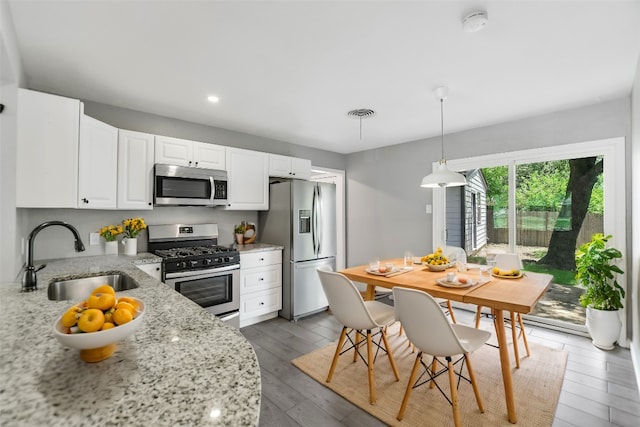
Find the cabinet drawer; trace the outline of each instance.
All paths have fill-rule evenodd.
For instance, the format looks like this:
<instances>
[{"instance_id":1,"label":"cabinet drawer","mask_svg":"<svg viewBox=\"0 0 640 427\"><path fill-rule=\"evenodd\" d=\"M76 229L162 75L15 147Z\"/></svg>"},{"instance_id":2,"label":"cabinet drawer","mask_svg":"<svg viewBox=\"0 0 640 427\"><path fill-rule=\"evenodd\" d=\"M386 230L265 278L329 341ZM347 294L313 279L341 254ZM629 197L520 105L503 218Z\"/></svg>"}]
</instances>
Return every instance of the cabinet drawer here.
<instances>
[{"instance_id":1,"label":"cabinet drawer","mask_svg":"<svg viewBox=\"0 0 640 427\"><path fill-rule=\"evenodd\" d=\"M274 265L261 268L249 269L242 269L240 273L240 293L245 294L251 292L269 289L275 287L280 287L282 283L282 269L281 264Z\"/></svg>"},{"instance_id":2,"label":"cabinet drawer","mask_svg":"<svg viewBox=\"0 0 640 427\"><path fill-rule=\"evenodd\" d=\"M280 287L264 291L256 292L239 298L241 303L240 312L241 317L251 317L265 314L280 310L282 307L282 291Z\"/></svg>"},{"instance_id":3,"label":"cabinet drawer","mask_svg":"<svg viewBox=\"0 0 640 427\"><path fill-rule=\"evenodd\" d=\"M273 250L271 251L243 253L240 254L240 261L242 269L248 268L252 268L270 265L278 264L282 264L282 252L279 250Z\"/></svg>"}]
</instances>

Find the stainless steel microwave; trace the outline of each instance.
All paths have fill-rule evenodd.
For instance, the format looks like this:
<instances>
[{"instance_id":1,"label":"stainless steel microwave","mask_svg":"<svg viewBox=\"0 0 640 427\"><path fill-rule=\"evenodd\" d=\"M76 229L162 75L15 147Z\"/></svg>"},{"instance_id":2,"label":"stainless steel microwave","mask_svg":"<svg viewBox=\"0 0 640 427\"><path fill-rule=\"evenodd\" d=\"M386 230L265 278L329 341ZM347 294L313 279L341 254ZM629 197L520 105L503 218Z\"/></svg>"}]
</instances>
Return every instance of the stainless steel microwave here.
<instances>
[{"instance_id":1,"label":"stainless steel microwave","mask_svg":"<svg viewBox=\"0 0 640 427\"><path fill-rule=\"evenodd\" d=\"M161 164L155 164L154 184L154 205L159 206L218 206L227 205L227 171Z\"/></svg>"}]
</instances>

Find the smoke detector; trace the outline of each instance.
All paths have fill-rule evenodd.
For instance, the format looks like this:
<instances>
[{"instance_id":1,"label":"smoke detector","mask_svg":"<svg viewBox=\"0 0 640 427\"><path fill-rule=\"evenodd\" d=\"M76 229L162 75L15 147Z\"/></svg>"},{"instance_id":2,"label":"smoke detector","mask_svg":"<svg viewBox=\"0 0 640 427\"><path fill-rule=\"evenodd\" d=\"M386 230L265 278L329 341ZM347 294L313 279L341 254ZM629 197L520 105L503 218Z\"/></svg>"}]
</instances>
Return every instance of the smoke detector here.
<instances>
[{"instance_id":1,"label":"smoke detector","mask_svg":"<svg viewBox=\"0 0 640 427\"><path fill-rule=\"evenodd\" d=\"M481 30L487 25L488 21L488 15L486 11L475 11L466 15L462 20L463 28L464 32L476 32Z\"/></svg>"}]
</instances>

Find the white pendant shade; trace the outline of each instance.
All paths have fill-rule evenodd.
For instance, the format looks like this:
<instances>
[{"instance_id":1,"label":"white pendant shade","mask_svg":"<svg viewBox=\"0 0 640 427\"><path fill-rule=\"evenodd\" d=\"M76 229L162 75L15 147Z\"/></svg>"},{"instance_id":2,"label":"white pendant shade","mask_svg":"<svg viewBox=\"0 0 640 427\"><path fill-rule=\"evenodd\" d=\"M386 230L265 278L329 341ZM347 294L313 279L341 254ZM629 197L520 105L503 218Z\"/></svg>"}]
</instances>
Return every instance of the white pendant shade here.
<instances>
[{"instance_id":1,"label":"white pendant shade","mask_svg":"<svg viewBox=\"0 0 640 427\"><path fill-rule=\"evenodd\" d=\"M463 186L467 183L466 179L462 174L449 170L446 165L446 161L444 155L444 123L443 104L448 94L448 89L445 87L440 87L435 90L436 97L440 100L441 118L441 142L442 156L440 161L436 170L422 179L421 187L430 188L441 188L448 187Z\"/></svg>"},{"instance_id":2,"label":"white pendant shade","mask_svg":"<svg viewBox=\"0 0 640 427\"><path fill-rule=\"evenodd\" d=\"M466 185L466 179L462 174L449 170L446 165L446 162L441 161L438 165L437 170L430 174L425 176L422 181L421 187L430 188L462 186Z\"/></svg>"}]
</instances>

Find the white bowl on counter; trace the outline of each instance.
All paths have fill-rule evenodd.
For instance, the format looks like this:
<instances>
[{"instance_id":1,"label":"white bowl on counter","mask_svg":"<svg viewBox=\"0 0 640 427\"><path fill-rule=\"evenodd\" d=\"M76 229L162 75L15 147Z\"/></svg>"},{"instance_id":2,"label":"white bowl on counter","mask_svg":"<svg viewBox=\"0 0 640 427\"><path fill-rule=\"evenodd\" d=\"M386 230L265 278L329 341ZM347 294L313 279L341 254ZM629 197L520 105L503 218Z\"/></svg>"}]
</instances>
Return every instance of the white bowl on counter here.
<instances>
[{"instance_id":1,"label":"white bowl on counter","mask_svg":"<svg viewBox=\"0 0 640 427\"><path fill-rule=\"evenodd\" d=\"M82 333L68 334L65 332L68 328L64 327L61 322L62 315L57 319L53 326L53 332L55 337L63 346L82 350L100 348L118 342L131 335L140 328L146 309L144 302L136 298L130 297L138 303L137 314L132 320L122 325L106 330L87 333Z\"/></svg>"}]
</instances>

